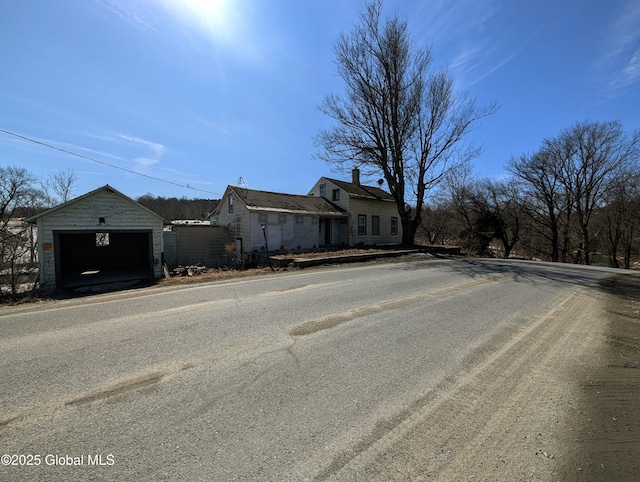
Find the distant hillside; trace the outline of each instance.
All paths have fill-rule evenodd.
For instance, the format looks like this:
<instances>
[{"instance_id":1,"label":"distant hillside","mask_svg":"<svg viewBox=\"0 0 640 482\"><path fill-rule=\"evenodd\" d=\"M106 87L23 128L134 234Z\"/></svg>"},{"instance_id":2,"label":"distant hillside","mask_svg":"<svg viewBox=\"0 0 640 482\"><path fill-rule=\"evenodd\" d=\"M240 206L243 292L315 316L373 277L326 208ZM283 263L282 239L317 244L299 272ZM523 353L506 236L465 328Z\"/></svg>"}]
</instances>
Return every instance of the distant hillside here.
<instances>
[{"instance_id":1,"label":"distant hillside","mask_svg":"<svg viewBox=\"0 0 640 482\"><path fill-rule=\"evenodd\" d=\"M146 194L136 199L137 202L169 221L186 219L205 220L218 204L219 200L203 199L172 198L157 197L151 194Z\"/></svg>"}]
</instances>

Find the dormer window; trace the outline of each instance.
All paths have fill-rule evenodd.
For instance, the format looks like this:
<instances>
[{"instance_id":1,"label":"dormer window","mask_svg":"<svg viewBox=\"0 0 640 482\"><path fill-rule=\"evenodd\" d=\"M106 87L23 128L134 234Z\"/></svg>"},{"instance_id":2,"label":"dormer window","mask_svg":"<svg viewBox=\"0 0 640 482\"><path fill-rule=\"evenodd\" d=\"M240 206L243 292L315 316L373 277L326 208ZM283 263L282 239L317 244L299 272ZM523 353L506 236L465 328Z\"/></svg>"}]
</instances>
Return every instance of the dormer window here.
<instances>
[{"instance_id":1,"label":"dormer window","mask_svg":"<svg viewBox=\"0 0 640 482\"><path fill-rule=\"evenodd\" d=\"M339 201L340 199L340 189L333 189L332 192L332 201Z\"/></svg>"},{"instance_id":2,"label":"dormer window","mask_svg":"<svg viewBox=\"0 0 640 482\"><path fill-rule=\"evenodd\" d=\"M324 183L319 185L319 192L320 196L326 196L326 184Z\"/></svg>"}]
</instances>

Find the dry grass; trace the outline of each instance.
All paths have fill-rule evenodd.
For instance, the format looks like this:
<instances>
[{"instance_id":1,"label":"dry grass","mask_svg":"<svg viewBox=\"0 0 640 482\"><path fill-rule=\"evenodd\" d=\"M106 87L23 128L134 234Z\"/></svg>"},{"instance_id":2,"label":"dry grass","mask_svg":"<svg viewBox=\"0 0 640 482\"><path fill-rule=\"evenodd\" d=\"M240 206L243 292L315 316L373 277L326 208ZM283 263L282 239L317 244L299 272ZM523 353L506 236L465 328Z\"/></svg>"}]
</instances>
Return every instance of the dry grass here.
<instances>
[{"instance_id":1,"label":"dry grass","mask_svg":"<svg viewBox=\"0 0 640 482\"><path fill-rule=\"evenodd\" d=\"M345 249L321 251L305 252L293 254L280 254L272 256L273 259L311 259L323 257L328 257L345 256L361 254L370 254L386 252L389 250L373 248L360 248L362 249L354 248L349 249Z\"/></svg>"},{"instance_id":2,"label":"dry grass","mask_svg":"<svg viewBox=\"0 0 640 482\"><path fill-rule=\"evenodd\" d=\"M231 269L212 269L204 273L193 276L172 276L172 277L160 280L157 284L159 286L167 286L197 283L215 281L238 278L244 278L254 276L270 274L275 271L285 271L286 269L279 268L272 270L267 267L263 268L257 268L241 270Z\"/></svg>"},{"instance_id":3,"label":"dry grass","mask_svg":"<svg viewBox=\"0 0 640 482\"><path fill-rule=\"evenodd\" d=\"M193 276L173 276L158 282L158 286L167 286L207 282L238 278L244 278L254 276L266 275L275 272L289 271L298 268L276 267L272 269L268 267L258 267L260 268L242 269L231 269L227 268L211 269L204 273ZM312 259L324 257L346 256L360 254L381 253L389 250L373 248L367 249L361 249L351 248L347 249L307 252L292 254L280 254L272 256L272 259L278 260L287 259Z\"/></svg>"}]
</instances>

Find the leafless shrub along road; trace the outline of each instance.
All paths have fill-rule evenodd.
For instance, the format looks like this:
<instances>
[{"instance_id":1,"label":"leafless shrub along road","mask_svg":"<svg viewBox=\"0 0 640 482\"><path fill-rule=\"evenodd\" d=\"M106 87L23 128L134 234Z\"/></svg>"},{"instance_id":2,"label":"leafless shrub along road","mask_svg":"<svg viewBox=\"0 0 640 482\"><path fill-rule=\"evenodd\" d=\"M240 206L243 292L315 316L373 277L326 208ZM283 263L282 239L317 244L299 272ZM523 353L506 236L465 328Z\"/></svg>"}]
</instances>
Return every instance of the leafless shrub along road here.
<instances>
[{"instance_id":1,"label":"leafless shrub along road","mask_svg":"<svg viewBox=\"0 0 640 482\"><path fill-rule=\"evenodd\" d=\"M569 480L619 479L638 473L637 364L639 359L637 279L628 273L612 280L611 270L498 260L428 260L336 267L186 287L155 288L0 310L0 424L1 480Z\"/></svg>"}]
</instances>

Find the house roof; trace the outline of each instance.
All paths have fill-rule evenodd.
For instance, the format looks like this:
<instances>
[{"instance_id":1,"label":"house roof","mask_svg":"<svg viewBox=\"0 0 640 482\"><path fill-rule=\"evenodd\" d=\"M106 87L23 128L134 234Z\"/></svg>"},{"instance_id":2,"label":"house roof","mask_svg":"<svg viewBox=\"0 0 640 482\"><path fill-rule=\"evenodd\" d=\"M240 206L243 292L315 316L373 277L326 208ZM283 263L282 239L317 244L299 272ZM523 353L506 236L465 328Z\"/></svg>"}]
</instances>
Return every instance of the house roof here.
<instances>
[{"instance_id":1,"label":"house roof","mask_svg":"<svg viewBox=\"0 0 640 482\"><path fill-rule=\"evenodd\" d=\"M381 188L370 186L361 185L361 184L328 178L323 178L347 192L350 196L355 198L372 199L391 202L395 202L392 196Z\"/></svg>"},{"instance_id":2,"label":"house roof","mask_svg":"<svg viewBox=\"0 0 640 482\"><path fill-rule=\"evenodd\" d=\"M25 220L26 222L35 223L38 218L49 215L55 212L63 209L82 200L86 199L102 191L106 191L110 193L113 193L134 204L142 210L147 212L160 220L165 224L170 224L169 222L159 215L132 199L107 184L103 186L75 198L71 200L39 213Z\"/></svg>"},{"instance_id":3,"label":"house roof","mask_svg":"<svg viewBox=\"0 0 640 482\"><path fill-rule=\"evenodd\" d=\"M348 216L348 213L336 205L323 198L303 195L298 195L264 191L228 186L227 191L233 192L237 200L243 203L249 211L261 211L278 212L305 215L316 215L328 217L341 217ZM216 209L216 214L223 204L221 202Z\"/></svg>"}]
</instances>

